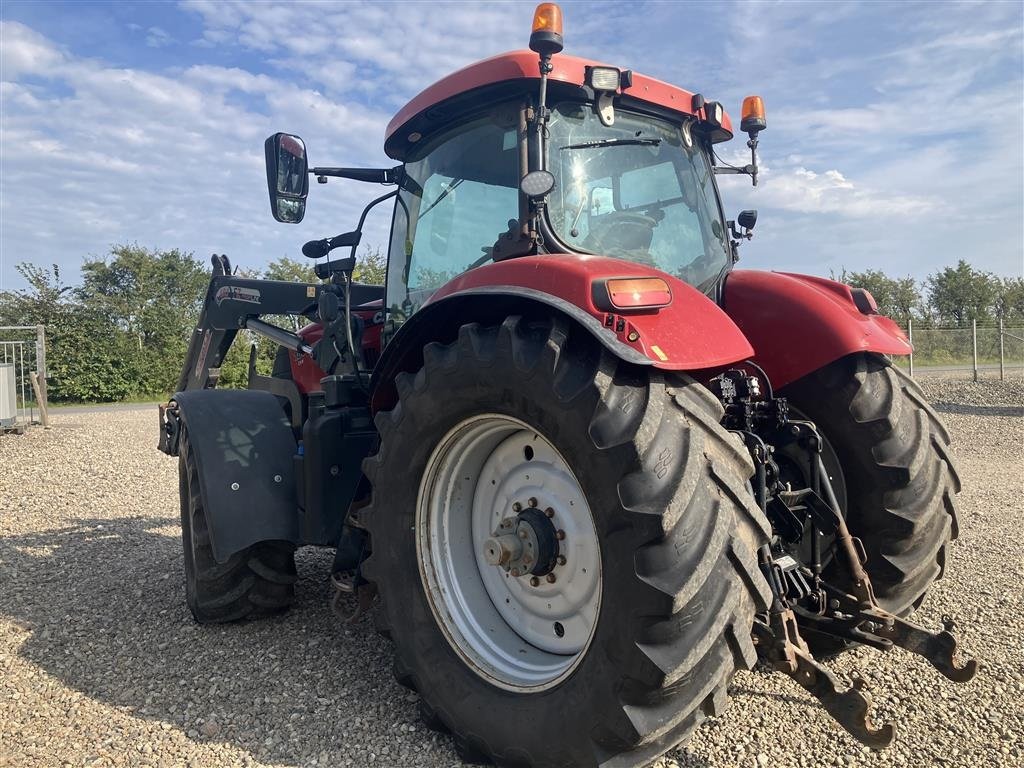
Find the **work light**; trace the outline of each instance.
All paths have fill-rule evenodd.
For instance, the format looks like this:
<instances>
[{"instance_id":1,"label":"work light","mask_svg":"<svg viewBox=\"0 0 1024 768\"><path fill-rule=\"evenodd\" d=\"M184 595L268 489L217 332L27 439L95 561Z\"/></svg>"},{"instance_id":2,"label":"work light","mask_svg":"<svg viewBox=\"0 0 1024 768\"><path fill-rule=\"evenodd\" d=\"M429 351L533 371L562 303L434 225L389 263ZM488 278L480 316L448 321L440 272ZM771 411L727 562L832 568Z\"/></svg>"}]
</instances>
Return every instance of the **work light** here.
<instances>
[{"instance_id":1,"label":"work light","mask_svg":"<svg viewBox=\"0 0 1024 768\"><path fill-rule=\"evenodd\" d=\"M614 92L619 88L620 82L620 70L612 67L590 67L588 70L588 83L595 91L610 92Z\"/></svg>"},{"instance_id":2,"label":"work light","mask_svg":"<svg viewBox=\"0 0 1024 768\"><path fill-rule=\"evenodd\" d=\"M707 101L704 106L706 121L716 128L721 127L724 119L724 109L721 103L716 101Z\"/></svg>"}]
</instances>

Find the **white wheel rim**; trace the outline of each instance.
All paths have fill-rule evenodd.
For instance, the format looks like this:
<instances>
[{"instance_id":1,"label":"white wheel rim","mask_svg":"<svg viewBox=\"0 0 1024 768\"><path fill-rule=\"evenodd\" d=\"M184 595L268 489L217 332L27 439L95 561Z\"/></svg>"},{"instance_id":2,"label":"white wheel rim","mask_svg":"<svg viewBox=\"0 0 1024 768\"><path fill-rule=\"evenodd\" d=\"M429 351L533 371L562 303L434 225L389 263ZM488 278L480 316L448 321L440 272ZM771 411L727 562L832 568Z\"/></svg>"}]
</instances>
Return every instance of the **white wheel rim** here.
<instances>
[{"instance_id":1,"label":"white wheel rim","mask_svg":"<svg viewBox=\"0 0 1024 768\"><path fill-rule=\"evenodd\" d=\"M420 572L432 612L451 645L473 671L493 684L509 690L543 690L565 680L583 658L592 639L599 614L602 586L600 547L591 511L581 488L566 461L543 435L523 422L504 415L484 414L465 420L448 432L435 448L427 464L419 492L416 513L416 542ZM518 577L484 560L484 542L493 536L501 520L516 516L514 504L551 511L550 523L565 536L558 541L559 560L549 576L529 574Z\"/></svg>"}]
</instances>

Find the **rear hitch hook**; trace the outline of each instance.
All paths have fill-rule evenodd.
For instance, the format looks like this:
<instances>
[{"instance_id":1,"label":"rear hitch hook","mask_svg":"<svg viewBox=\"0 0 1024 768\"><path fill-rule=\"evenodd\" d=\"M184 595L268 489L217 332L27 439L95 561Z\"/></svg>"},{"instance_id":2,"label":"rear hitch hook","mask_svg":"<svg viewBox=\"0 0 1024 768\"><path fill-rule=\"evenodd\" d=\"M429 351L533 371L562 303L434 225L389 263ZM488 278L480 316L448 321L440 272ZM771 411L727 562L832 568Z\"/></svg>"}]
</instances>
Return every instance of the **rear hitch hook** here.
<instances>
[{"instance_id":1,"label":"rear hitch hook","mask_svg":"<svg viewBox=\"0 0 1024 768\"><path fill-rule=\"evenodd\" d=\"M976 675L978 665L976 659L969 659L960 666L957 659L958 641L950 630L955 628L955 622L947 615L942 618L944 629L939 632L933 632L897 616L885 616L891 619L891 623L886 622L877 630L876 634L892 641L893 644L922 657L947 678L955 682L967 682Z\"/></svg>"},{"instance_id":2,"label":"rear hitch hook","mask_svg":"<svg viewBox=\"0 0 1024 768\"><path fill-rule=\"evenodd\" d=\"M860 676L854 677L852 687L841 690L841 683L831 672L803 650L796 650L797 669L790 674L798 683L819 700L824 708L841 727L860 742L873 749L880 750L890 746L895 737L896 728L890 722L875 728L870 716L872 697L867 691L867 682Z\"/></svg>"}]
</instances>

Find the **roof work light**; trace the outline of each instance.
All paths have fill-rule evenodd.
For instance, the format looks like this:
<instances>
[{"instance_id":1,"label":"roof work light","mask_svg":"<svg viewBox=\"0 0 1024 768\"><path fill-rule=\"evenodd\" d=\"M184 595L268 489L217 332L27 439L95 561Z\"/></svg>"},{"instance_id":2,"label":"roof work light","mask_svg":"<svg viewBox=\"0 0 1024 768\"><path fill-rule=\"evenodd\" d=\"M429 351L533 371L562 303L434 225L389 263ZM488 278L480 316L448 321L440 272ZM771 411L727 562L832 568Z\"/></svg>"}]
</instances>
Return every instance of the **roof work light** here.
<instances>
[{"instance_id":1,"label":"roof work light","mask_svg":"<svg viewBox=\"0 0 1024 768\"><path fill-rule=\"evenodd\" d=\"M530 49L544 56L549 56L563 50L563 20L561 8L555 3L541 3L536 8L533 21L532 31L529 44Z\"/></svg>"},{"instance_id":2,"label":"roof work light","mask_svg":"<svg viewBox=\"0 0 1024 768\"><path fill-rule=\"evenodd\" d=\"M620 82L620 70L612 67L587 67L588 84L596 91L604 92L615 91L619 88Z\"/></svg>"}]
</instances>

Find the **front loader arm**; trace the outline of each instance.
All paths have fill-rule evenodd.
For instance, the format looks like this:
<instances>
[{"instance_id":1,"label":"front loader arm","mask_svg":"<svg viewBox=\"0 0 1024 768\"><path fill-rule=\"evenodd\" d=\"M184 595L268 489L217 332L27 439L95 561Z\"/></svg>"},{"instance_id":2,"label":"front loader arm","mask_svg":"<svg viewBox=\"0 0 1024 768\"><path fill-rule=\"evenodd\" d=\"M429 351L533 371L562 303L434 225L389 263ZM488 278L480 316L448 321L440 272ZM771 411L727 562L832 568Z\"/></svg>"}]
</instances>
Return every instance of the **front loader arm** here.
<instances>
[{"instance_id":1,"label":"front loader arm","mask_svg":"<svg viewBox=\"0 0 1024 768\"><path fill-rule=\"evenodd\" d=\"M175 391L212 388L216 386L220 366L240 329L249 327L287 347L303 343L296 335L257 320L262 315L291 315L311 318L315 315L319 296L325 285L255 279L232 276L226 257L214 255L213 259L214 269L196 327L193 331Z\"/></svg>"}]
</instances>

